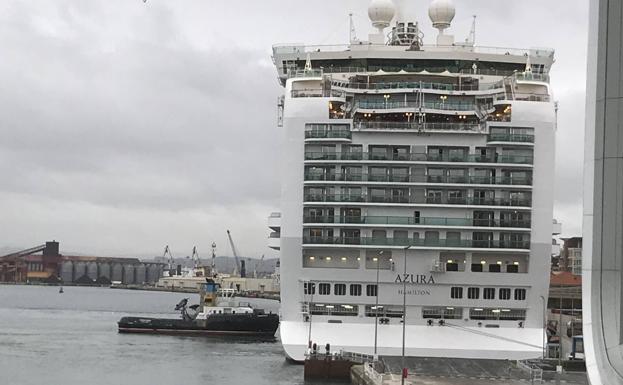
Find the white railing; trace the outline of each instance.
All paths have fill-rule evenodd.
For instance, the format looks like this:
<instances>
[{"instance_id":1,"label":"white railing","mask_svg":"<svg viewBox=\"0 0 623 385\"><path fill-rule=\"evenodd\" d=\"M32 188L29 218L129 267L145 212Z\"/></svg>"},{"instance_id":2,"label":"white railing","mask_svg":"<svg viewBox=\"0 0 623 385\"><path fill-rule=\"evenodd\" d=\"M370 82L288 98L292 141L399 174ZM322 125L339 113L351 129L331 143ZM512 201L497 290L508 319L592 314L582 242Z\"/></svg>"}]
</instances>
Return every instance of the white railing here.
<instances>
[{"instance_id":1,"label":"white railing","mask_svg":"<svg viewBox=\"0 0 623 385\"><path fill-rule=\"evenodd\" d=\"M484 125L463 123L438 123L396 122L354 122L353 127L354 130L405 130L428 131L436 130L447 131L464 131L485 132L486 129Z\"/></svg>"},{"instance_id":2,"label":"white railing","mask_svg":"<svg viewBox=\"0 0 623 385\"><path fill-rule=\"evenodd\" d=\"M517 361L517 366L518 368L527 372L530 374L530 378L533 384L535 382L543 383L543 369L536 366L532 364L522 361Z\"/></svg>"},{"instance_id":3,"label":"white railing","mask_svg":"<svg viewBox=\"0 0 623 385\"><path fill-rule=\"evenodd\" d=\"M421 51L454 52L469 52L487 54L508 55L521 56L544 57L553 58L554 54L554 50L549 48L536 48L528 49L500 47L476 46L464 46L458 45L450 46L426 45L421 46ZM273 46L273 54L302 54L316 52L334 52L349 51L353 47L349 44L327 45L279 44ZM404 46L390 46L383 44L362 44L360 45L354 45L355 49L360 49L364 47L386 49L400 49L404 50Z\"/></svg>"},{"instance_id":4,"label":"white railing","mask_svg":"<svg viewBox=\"0 0 623 385\"><path fill-rule=\"evenodd\" d=\"M364 363L372 363L374 360L374 356L366 354L346 351L340 350L339 355L341 357L345 359L347 359L353 362Z\"/></svg>"}]
</instances>

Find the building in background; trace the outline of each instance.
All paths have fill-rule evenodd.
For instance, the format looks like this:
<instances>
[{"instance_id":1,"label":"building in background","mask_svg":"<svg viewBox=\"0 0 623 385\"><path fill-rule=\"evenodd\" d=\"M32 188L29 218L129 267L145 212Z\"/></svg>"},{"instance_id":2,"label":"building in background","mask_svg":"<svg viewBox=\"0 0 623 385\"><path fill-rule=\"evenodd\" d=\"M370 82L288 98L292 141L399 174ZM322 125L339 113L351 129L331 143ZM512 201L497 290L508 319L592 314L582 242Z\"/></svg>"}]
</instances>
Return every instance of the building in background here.
<instances>
[{"instance_id":1,"label":"building in background","mask_svg":"<svg viewBox=\"0 0 623 385\"><path fill-rule=\"evenodd\" d=\"M0 257L0 282L13 283L73 283L87 285L106 285L112 282L119 282L127 284L153 284L161 277L164 269L164 264L155 262L143 262L136 258L123 258L63 255L59 253L59 242L52 241L36 247L13 253Z\"/></svg>"},{"instance_id":2,"label":"building in background","mask_svg":"<svg viewBox=\"0 0 623 385\"><path fill-rule=\"evenodd\" d=\"M563 266L562 271L570 272L575 275L582 275L582 237L572 237L570 238L563 238L563 245L560 258Z\"/></svg>"}]
</instances>

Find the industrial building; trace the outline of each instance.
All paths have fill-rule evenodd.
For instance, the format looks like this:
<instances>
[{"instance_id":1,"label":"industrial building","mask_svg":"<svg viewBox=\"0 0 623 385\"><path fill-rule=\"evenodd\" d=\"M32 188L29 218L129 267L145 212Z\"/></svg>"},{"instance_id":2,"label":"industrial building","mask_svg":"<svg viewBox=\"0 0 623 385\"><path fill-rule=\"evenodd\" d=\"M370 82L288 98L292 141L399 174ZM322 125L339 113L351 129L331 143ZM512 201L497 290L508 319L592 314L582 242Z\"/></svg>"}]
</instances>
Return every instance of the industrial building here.
<instances>
[{"instance_id":1,"label":"industrial building","mask_svg":"<svg viewBox=\"0 0 623 385\"><path fill-rule=\"evenodd\" d=\"M66 255L59 254L59 242L51 241L39 246L6 255L0 257L0 283L54 283L94 285L104 285L113 282L120 282L126 284L133 284L156 283L162 274L166 264L155 262L143 262L136 258L125 258Z\"/></svg>"}]
</instances>

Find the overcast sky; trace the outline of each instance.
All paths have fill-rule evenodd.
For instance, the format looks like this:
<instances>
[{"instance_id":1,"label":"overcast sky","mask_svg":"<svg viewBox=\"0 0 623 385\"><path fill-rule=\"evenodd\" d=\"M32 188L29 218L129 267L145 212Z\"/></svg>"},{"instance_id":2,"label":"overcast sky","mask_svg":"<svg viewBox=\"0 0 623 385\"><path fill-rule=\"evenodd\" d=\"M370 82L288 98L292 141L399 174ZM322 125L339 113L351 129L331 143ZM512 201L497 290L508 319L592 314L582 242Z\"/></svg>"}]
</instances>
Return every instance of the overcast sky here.
<instances>
[{"instance_id":1,"label":"overcast sky","mask_svg":"<svg viewBox=\"0 0 623 385\"><path fill-rule=\"evenodd\" d=\"M229 228L243 256L277 255L266 247L266 216L279 209L279 132L276 126L276 100L281 91L271 59L271 46L276 43L339 44L348 42L348 12L353 12L358 36L364 39L372 29L367 18L367 0L314 1L298 0L248 0L244 1L168 0L2 0L0 8L0 247L28 247L53 239L61 241L61 252L78 252L95 255L158 255L168 243L175 256L188 255L195 244L205 256L214 240L221 255L230 254L225 231ZM580 235L585 74L587 37L587 1L573 0L538 1L456 0L457 14L450 32L462 41L469 32L472 14L477 14L477 45L512 47L553 47L557 54L551 77L556 99L560 102L557 150L555 216L563 222L564 235ZM435 35L426 13L429 1L413 1L414 11L425 31L425 42L432 43Z\"/></svg>"}]
</instances>

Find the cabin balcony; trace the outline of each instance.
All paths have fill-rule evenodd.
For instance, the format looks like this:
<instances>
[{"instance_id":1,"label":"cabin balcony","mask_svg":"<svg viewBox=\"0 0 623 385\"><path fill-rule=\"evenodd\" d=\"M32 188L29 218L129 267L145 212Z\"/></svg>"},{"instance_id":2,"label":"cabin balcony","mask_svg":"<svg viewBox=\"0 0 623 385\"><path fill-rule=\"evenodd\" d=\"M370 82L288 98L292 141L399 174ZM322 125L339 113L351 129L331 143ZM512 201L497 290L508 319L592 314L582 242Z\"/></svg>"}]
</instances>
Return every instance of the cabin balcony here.
<instances>
[{"instance_id":1,"label":"cabin balcony","mask_svg":"<svg viewBox=\"0 0 623 385\"><path fill-rule=\"evenodd\" d=\"M461 239L440 239L400 238L372 237L335 237L303 236L303 245L310 245L353 246L394 247L403 248L409 246L414 248L431 249L441 248L444 249L503 249L513 251L520 251L529 252L530 248L530 240L483 240Z\"/></svg>"},{"instance_id":2,"label":"cabin balcony","mask_svg":"<svg viewBox=\"0 0 623 385\"><path fill-rule=\"evenodd\" d=\"M369 225L375 226L382 225L399 227L404 226L439 227L475 227L498 228L510 229L510 228L527 230L531 228L531 220L490 219L468 218L425 217L376 216L332 216L308 215L303 217L303 223L307 225L332 224L343 226L348 225L362 226Z\"/></svg>"}]
</instances>

